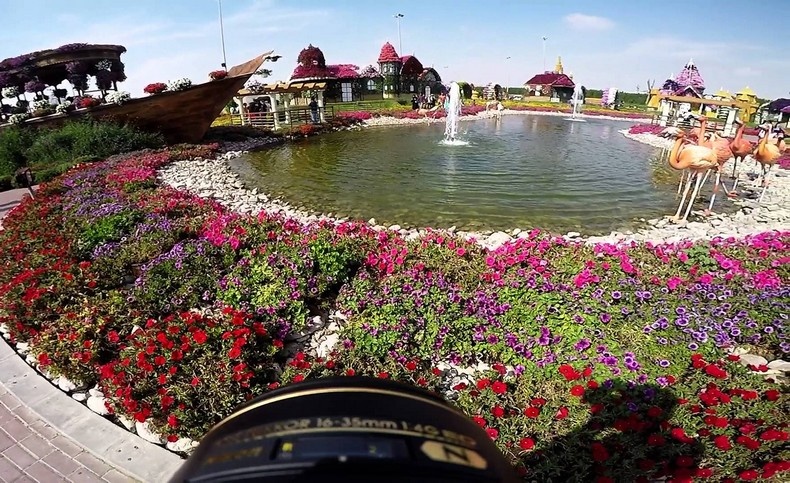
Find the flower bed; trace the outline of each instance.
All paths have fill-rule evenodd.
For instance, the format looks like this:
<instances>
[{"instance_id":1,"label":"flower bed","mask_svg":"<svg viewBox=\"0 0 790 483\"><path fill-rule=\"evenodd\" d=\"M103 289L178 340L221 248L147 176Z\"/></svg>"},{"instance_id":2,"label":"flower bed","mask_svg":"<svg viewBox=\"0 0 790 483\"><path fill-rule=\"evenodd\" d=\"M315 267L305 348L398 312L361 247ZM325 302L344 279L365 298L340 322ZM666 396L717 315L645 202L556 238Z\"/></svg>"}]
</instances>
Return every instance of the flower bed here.
<instances>
[{"instance_id":1,"label":"flower bed","mask_svg":"<svg viewBox=\"0 0 790 483\"><path fill-rule=\"evenodd\" d=\"M647 481L665 475L679 482L693 478L780 479L787 476L788 395L764 377L765 366L747 368L726 350L738 346L772 360L790 352L785 325L790 308L788 233L768 233L744 239L661 245L642 244L589 246L533 231L490 252L473 242L436 231L414 241L356 222L303 224L264 212L252 218L229 213L218 205L160 185L155 172L173 160L211 156L212 146L120 156L74 169L42 188L35 200L27 199L4 220L0 240L0 322L15 342L25 342L41 369L89 385L98 384L112 413L147 424L172 442L184 437L197 439L237 404L285 383L334 374L362 374L394 378L443 392L484 428L530 481ZM313 316L334 312L340 345L325 355L306 345L291 359L281 350L308 329Z\"/></svg>"}]
</instances>

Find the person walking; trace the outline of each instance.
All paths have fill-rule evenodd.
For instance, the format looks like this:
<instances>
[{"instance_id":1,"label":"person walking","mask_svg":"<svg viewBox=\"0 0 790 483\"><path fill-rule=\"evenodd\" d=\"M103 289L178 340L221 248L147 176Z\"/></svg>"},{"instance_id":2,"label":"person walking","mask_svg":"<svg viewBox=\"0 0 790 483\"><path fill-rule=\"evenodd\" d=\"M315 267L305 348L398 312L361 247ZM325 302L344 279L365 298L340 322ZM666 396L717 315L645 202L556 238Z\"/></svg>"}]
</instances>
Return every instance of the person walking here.
<instances>
[{"instance_id":1,"label":"person walking","mask_svg":"<svg viewBox=\"0 0 790 483\"><path fill-rule=\"evenodd\" d=\"M318 109L319 107L317 102L316 97L311 97L311 100L309 104L310 112L311 119L312 123L316 124L319 122Z\"/></svg>"}]
</instances>

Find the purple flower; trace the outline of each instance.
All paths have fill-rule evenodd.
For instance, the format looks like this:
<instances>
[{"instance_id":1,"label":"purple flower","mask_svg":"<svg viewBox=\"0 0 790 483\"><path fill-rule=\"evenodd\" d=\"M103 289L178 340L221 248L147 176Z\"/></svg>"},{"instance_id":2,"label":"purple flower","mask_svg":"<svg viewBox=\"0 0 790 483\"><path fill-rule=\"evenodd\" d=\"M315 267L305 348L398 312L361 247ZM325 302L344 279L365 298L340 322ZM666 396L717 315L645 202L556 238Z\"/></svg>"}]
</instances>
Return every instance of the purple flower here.
<instances>
[{"instance_id":1,"label":"purple flower","mask_svg":"<svg viewBox=\"0 0 790 483\"><path fill-rule=\"evenodd\" d=\"M666 360L667 359L663 359L658 361L658 365L663 368L666 368L670 366L670 361Z\"/></svg>"},{"instance_id":2,"label":"purple flower","mask_svg":"<svg viewBox=\"0 0 790 483\"><path fill-rule=\"evenodd\" d=\"M574 347L578 352L582 352L591 347L591 343L589 339L580 339L574 346Z\"/></svg>"}]
</instances>

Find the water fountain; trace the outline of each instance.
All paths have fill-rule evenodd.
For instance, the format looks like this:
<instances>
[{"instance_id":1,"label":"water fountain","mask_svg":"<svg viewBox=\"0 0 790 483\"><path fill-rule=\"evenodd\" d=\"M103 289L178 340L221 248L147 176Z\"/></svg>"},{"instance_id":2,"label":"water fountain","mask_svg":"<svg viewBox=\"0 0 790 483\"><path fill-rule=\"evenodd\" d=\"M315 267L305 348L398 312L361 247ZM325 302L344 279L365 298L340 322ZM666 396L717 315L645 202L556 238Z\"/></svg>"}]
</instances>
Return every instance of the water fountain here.
<instances>
[{"instance_id":1,"label":"water fountain","mask_svg":"<svg viewBox=\"0 0 790 483\"><path fill-rule=\"evenodd\" d=\"M450 86L446 102L445 101L446 119L445 137L442 144L461 145L466 143L457 139L458 131L458 125L461 112L460 87L457 82L452 82Z\"/></svg>"},{"instance_id":2,"label":"water fountain","mask_svg":"<svg viewBox=\"0 0 790 483\"><path fill-rule=\"evenodd\" d=\"M576 84L571 98L571 103L573 107L572 116L565 119L567 120L579 122L586 122L585 120L577 117L577 115L581 108L581 104L583 103L584 95L582 88L580 84Z\"/></svg>"}]
</instances>

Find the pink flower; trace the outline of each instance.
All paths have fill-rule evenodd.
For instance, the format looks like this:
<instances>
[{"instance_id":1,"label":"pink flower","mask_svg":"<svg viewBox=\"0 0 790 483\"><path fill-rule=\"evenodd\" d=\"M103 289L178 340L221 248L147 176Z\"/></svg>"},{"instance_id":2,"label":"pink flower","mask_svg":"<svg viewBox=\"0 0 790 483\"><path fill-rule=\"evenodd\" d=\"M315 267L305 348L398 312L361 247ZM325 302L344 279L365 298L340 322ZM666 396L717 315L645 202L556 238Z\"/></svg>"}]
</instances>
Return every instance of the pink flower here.
<instances>
[{"instance_id":1,"label":"pink flower","mask_svg":"<svg viewBox=\"0 0 790 483\"><path fill-rule=\"evenodd\" d=\"M674 276L667 279L667 286L670 290L674 290L680 285L684 282L682 279L676 276Z\"/></svg>"}]
</instances>

